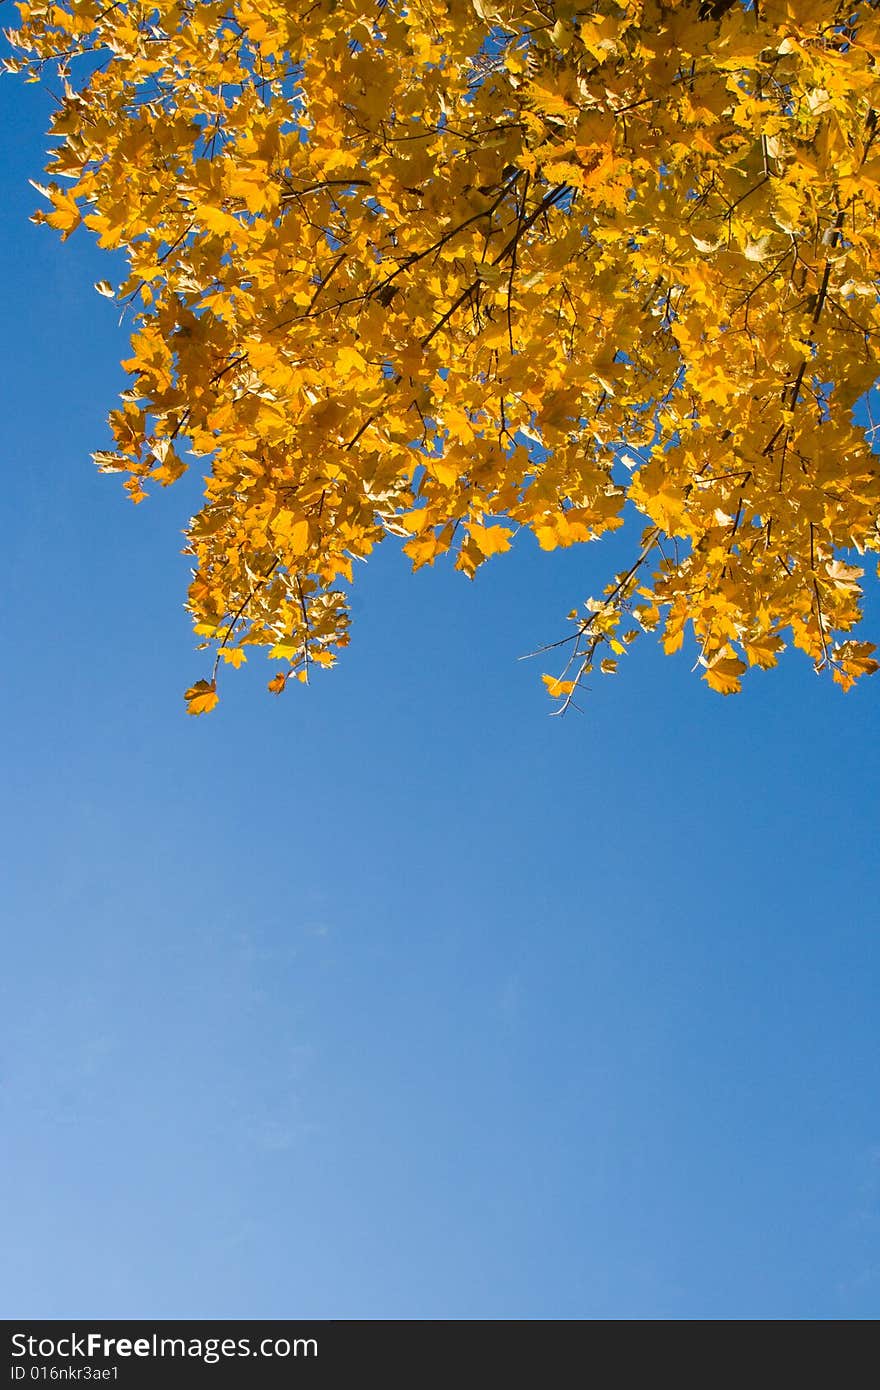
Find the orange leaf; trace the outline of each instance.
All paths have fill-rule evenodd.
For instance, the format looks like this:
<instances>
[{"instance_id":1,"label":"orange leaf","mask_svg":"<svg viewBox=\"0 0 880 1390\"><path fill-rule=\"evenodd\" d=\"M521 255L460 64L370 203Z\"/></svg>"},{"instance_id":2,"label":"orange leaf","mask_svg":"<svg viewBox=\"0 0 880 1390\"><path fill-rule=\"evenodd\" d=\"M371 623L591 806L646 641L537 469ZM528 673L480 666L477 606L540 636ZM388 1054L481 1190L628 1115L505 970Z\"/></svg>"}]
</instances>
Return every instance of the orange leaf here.
<instances>
[{"instance_id":1,"label":"orange leaf","mask_svg":"<svg viewBox=\"0 0 880 1390\"><path fill-rule=\"evenodd\" d=\"M187 703L187 712L191 715L198 715L210 712L220 700L216 690L216 681L199 680L185 692L185 699Z\"/></svg>"}]
</instances>

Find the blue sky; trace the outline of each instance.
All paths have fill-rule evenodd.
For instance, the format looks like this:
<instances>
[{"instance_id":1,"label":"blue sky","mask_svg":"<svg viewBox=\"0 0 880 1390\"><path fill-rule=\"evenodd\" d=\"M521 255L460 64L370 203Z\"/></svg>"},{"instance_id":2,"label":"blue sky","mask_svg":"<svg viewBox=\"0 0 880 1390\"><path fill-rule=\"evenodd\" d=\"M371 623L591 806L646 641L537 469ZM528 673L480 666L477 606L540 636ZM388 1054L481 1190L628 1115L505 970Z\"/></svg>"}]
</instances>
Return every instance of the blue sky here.
<instances>
[{"instance_id":1,"label":"blue sky","mask_svg":"<svg viewBox=\"0 0 880 1390\"><path fill-rule=\"evenodd\" d=\"M0 991L1 1305L5 1317L868 1318L880 1311L880 1111L878 1103L877 678L845 696L796 655L724 701L689 672L693 657L664 658L648 638L611 679L596 679L582 715L551 720L536 664L515 658L565 630L564 613L598 588L616 562L601 545L548 556L525 544L467 580L445 569L412 575L391 548L358 574L353 645L334 672L273 700L261 664L224 678L222 706L211 718L187 719L181 692L208 671L181 607L187 574L180 533L198 498L192 478L135 509L87 457L103 444L127 346L115 309L91 288L110 268L81 232L66 244L29 223L49 115L46 93L8 78L0 82L5 280L1 380L6 517L3 564L5 963ZM876 586L868 626L880 632Z\"/></svg>"}]
</instances>

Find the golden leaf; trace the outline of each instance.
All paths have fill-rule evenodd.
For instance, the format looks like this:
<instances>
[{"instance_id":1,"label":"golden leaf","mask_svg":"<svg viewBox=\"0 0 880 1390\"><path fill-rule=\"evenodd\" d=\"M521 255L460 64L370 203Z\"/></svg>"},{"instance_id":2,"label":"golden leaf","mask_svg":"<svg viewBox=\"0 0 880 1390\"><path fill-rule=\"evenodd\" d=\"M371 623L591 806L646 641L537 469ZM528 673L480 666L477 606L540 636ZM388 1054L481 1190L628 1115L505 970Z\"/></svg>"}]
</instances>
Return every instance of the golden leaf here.
<instances>
[{"instance_id":1,"label":"golden leaf","mask_svg":"<svg viewBox=\"0 0 880 1390\"><path fill-rule=\"evenodd\" d=\"M187 712L191 715L198 715L209 712L217 705L219 698L216 689L216 681L199 680L185 692L185 699L187 703Z\"/></svg>"},{"instance_id":2,"label":"golden leaf","mask_svg":"<svg viewBox=\"0 0 880 1390\"><path fill-rule=\"evenodd\" d=\"M738 692L741 688L741 676L746 669L746 664L733 657L721 657L711 662L704 672L704 678L712 689L724 695Z\"/></svg>"}]
</instances>

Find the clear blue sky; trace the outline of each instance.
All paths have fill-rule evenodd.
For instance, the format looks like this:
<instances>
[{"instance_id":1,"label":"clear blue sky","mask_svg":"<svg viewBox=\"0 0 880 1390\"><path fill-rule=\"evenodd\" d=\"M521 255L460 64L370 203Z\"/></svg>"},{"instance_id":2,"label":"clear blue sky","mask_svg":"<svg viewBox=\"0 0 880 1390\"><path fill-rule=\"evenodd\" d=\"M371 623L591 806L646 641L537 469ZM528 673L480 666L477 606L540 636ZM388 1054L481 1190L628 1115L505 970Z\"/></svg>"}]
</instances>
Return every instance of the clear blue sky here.
<instances>
[{"instance_id":1,"label":"clear blue sky","mask_svg":"<svg viewBox=\"0 0 880 1390\"><path fill-rule=\"evenodd\" d=\"M600 546L546 556L527 545L483 569L473 585L448 571L412 576L391 549L358 575L354 644L335 672L274 700L262 662L225 677L221 707L211 718L186 718L182 690L208 672L181 607L187 572L179 534L198 498L190 478L137 508L88 462L123 379L117 311L91 288L112 269L82 231L66 244L30 223L48 113L46 93L6 77L0 83L4 260L1 392L6 516L2 546L5 932L0 1009L1 1315L56 1317L866 1318L880 1313L880 1154L877 871L880 678L845 696L796 655L724 701L690 673L692 657L663 658L650 640L595 685L583 715L551 720L536 665L516 656L564 631L564 613L599 586L616 559Z\"/></svg>"}]
</instances>

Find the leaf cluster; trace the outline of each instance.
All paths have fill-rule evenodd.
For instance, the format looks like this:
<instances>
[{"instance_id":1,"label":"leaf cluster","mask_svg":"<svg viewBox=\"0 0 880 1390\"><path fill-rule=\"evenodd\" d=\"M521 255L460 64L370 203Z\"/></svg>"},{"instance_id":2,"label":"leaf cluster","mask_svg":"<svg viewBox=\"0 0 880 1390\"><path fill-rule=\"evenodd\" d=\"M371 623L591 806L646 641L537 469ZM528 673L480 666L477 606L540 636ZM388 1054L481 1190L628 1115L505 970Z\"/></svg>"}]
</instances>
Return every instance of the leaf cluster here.
<instances>
[{"instance_id":1,"label":"leaf cluster","mask_svg":"<svg viewBox=\"0 0 880 1390\"><path fill-rule=\"evenodd\" d=\"M96 455L100 468L123 473L133 501L180 478L192 456L208 461L204 505L186 532L194 570L188 597L197 635L215 652L213 675L186 693L193 713L216 704L218 670L262 646L280 665L271 690L331 664L349 639L348 592L354 565L390 534L418 568L449 552L467 576L527 530L546 551L596 539L625 525L634 531L631 563L571 617L564 670L544 681L564 709L595 665L610 673L642 630L657 630L670 653L691 633L704 679L724 695L737 690L747 666L772 667L789 641L845 688L877 666L871 644L850 636L861 615L863 571L852 559L880 550L880 480L868 407L879 369L880 14L859 0L767 0L713 4L691 0L233 0L22 3L9 66L35 81L57 70L63 82L41 219L68 237L80 224L128 257L128 277L114 292L133 317L129 387L110 419L115 446Z\"/></svg>"}]
</instances>

